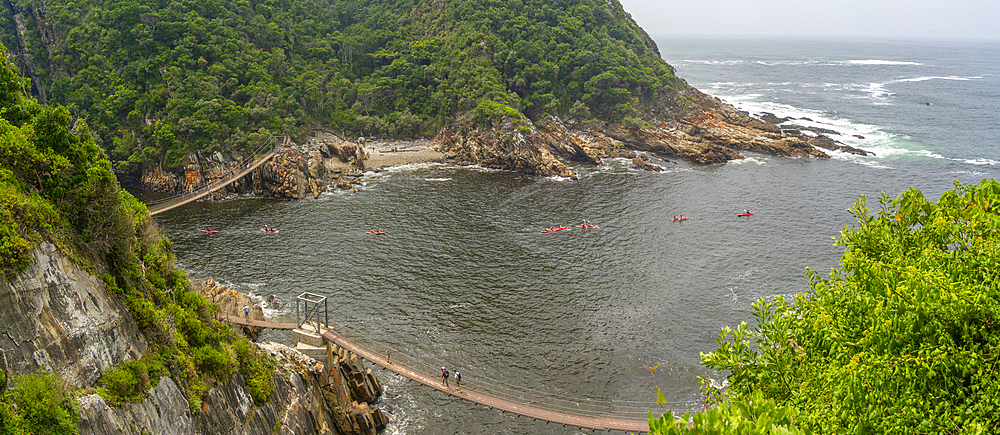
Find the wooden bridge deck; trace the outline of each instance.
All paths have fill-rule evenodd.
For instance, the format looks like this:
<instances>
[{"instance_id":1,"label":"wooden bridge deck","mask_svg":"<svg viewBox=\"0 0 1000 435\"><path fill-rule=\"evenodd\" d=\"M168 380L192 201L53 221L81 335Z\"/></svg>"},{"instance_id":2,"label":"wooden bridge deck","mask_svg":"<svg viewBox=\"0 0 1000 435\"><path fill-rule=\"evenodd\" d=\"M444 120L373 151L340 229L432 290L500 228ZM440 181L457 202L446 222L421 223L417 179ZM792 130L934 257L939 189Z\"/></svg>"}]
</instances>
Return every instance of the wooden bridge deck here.
<instances>
[{"instance_id":1,"label":"wooden bridge deck","mask_svg":"<svg viewBox=\"0 0 1000 435\"><path fill-rule=\"evenodd\" d=\"M386 369L427 386L450 395L500 410L531 418L554 423L598 430L634 432L648 432L648 422L644 420L635 420L600 417L588 417L544 409L517 403L464 388L460 391L454 388L445 388L439 375L432 375L418 371L397 362L390 363L383 355L375 353L357 344L338 333L328 329L322 334L326 339ZM262 321L232 316L224 316L224 321L251 326L288 330L297 328L299 324Z\"/></svg>"},{"instance_id":2,"label":"wooden bridge deck","mask_svg":"<svg viewBox=\"0 0 1000 435\"><path fill-rule=\"evenodd\" d=\"M271 151L257 159L248 167L236 173L230 175L214 183L191 192L168 200L162 203L146 205L150 215L151 216L158 214L186 204L204 197L245 176L275 156L276 152Z\"/></svg>"}]
</instances>

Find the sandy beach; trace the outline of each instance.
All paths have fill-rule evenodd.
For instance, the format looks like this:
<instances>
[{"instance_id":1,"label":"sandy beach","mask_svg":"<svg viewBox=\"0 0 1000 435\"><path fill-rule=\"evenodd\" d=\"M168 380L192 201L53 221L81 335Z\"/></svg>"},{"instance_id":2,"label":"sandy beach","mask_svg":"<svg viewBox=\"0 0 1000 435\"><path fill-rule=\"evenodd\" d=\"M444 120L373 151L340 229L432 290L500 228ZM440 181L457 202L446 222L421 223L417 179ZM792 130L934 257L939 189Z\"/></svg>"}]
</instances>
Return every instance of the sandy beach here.
<instances>
[{"instance_id":1,"label":"sandy beach","mask_svg":"<svg viewBox=\"0 0 1000 435\"><path fill-rule=\"evenodd\" d=\"M433 141L427 140L419 140L415 141L373 141L363 144L367 156L365 162L366 169L373 170L384 168L418 163L442 161L445 155L435 150Z\"/></svg>"}]
</instances>

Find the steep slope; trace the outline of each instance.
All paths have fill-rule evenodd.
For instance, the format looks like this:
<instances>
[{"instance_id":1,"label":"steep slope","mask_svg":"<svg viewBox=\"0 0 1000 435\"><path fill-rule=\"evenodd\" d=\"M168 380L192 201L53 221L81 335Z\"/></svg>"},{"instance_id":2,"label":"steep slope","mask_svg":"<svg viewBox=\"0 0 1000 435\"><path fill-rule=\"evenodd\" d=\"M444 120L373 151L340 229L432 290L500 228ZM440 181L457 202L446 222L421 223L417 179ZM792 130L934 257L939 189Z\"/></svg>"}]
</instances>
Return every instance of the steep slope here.
<instances>
[{"instance_id":1,"label":"steep slope","mask_svg":"<svg viewBox=\"0 0 1000 435\"><path fill-rule=\"evenodd\" d=\"M86 433L251 434L281 429L284 433L374 433L377 426L384 426L383 414L369 405L382 393L372 375L349 358L326 367L296 352L259 348L214 318L219 307L193 291L182 270L176 269L170 243L156 227L145 208L119 186L103 151L93 142L83 121L73 121L65 108L50 103L47 108L25 95L28 82L17 74L4 49L0 48L0 313L0 433L74 433L81 408L84 414L79 429ZM337 380L353 379L351 385Z\"/></svg>"}]
</instances>

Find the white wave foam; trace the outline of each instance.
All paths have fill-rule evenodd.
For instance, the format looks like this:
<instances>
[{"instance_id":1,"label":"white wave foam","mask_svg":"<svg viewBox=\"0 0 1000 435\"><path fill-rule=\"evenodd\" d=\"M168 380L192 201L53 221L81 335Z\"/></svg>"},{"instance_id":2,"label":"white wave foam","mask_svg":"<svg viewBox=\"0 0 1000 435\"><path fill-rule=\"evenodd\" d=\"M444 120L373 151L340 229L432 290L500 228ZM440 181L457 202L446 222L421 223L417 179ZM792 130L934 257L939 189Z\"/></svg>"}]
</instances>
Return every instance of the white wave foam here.
<instances>
[{"instance_id":1,"label":"white wave foam","mask_svg":"<svg viewBox=\"0 0 1000 435\"><path fill-rule=\"evenodd\" d=\"M456 166L463 169L465 169L480 172L491 173L504 172L504 170L500 169L484 167L477 164L472 164L474 165Z\"/></svg>"},{"instance_id":2,"label":"white wave foam","mask_svg":"<svg viewBox=\"0 0 1000 435\"><path fill-rule=\"evenodd\" d=\"M323 200L331 200L336 198L340 198L346 196L350 196L351 194L350 190L345 190L337 188L333 188L325 191L321 193L318 199Z\"/></svg>"},{"instance_id":3,"label":"white wave foam","mask_svg":"<svg viewBox=\"0 0 1000 435\"><path fill-rule=\"evenodd\" d=\"M948 173L951 173L949 174L968 175L978 177L980 177L988 175L988 174L984 172L974 171L953 171Z\"/></svg>"},{"instance_id":4,"label":"white wave foam","mask_svg":"<svg viewBox=\"0 0 1000 435\"><path fill-rule=\"evenodd\" d=\"M893 80L881 83L856 84L846 85L845 90L854 90L866 94L868 98L872 99L876 105L890 105L889 100L895 93L888 90L888 86L895 84L919 82L935 80L969 81L983 78L980 76L969 76L965 77L959 76L922 76L918 77Z\"/></svg>"},{"instance_id":5,"label":"white wave foam","mask_svg":"<svg viewBox=\"0 0 1000 435\"><path fill-rule=\"evenodd\" d=\"M790 123L807 127L820 127L840 132L845 140L851 139L856 135L866 136L877 131L877 126L857 123L835 116L827 112L800 108L785 104L772 102L743 101L736 99L731 99L727 97L726 101L739 109L747 112L754 116L759 116L767 112L781 118L790 118Z\"/></svg>"},{"instance_id":6,"label":"white wave foam","mask_svg":"<svg viewBox=\"0 0 1000 435\"><path fill-rule=\"evenodd\" d=\"M744 164L755 163L759 165L763 165L767 163L765 160L759 160L753 157L746 157L742 159L731 160L726 163L736 165Z\"/></svg>"},{"instance_id":7,"label":"white wave foam","mask_svg":"<svg viewBox=\"0 0 1000 435\"><path fill-rule=\"evenodd\" d=\"M743 64L746 62L743 60L695 60L685 59L684 62L708 65L736 65Z\"/></svg>"},{"instance_id":8,"label":"white wave foam","mask_svg":"<svg viewBox=\"0 0 1000 435\"><path fill-rule=\"evenodd\" d=\"M844 62L845 64L856 65L897 65L918 66L922 66L923 64L918 62L906 61L896 61L873 59L869 59L867 60L849 60Z\"/></svg>"},{"instance_id":9,"label":"white wave foam","mask_svg":"<svg viewBox=\"0 0 1000 435\"><path fill-rule=\"evenodd\" d=\"M451 178L426 178L425 181L450 181L453 179Z\"/></svg>"},{"instance_id":10,"label":"white wave foam","mask_svg":"<svg viewBox=\"0 0 1000 435\"><path fill-rule=\"evenodd\" d=\"M716 82L705 85L709 88L716 91L724 92L728 94L738 94L738 98L752 98L756 99L764 96L760 93L754 93L748 94L742 93L749 89L755 89L755 83L720 82Z\"/></svg>"},{"instance_id":11,"label":"white wave foam","mask_svg":"<svg viewBox=\"0 0 1000 435\"><path fill-rule=\"evenodd\" d=\"M872 160L858 160L854 159L856 160L851 160L851 162L864 166L866 166L877 169L893 169L892 167L884 164L884 163Z\"/></svg>"},{"instance_id":12,"label":"white wave foam","mask_svg":"<svg viewBox=\"0 0 1000 435\"><path fill-rule=\"evenodd\" d=\"M383 168L383 171L388 172L406 172L436 167L442 165L442 163L434 162L423 162L419 163L415 163L396 166L387 167Z\"/></svg>"},{"instance_id":13,"label":"white wave foam","mask_svg":"<svg viewBox=\"0 0 1000 435\"><path fill-rule=\"evenodd\" d=\"M919 82L933 80L943 80L966 81L981 79L983 76L971 76L967 77L955 76L925 76L921 77L906 79L901 79L888 82L888 84L896 83L915 82Z\"/></svg>"},{"instance_id":14,"label":"white wave foam","mask_svg":"<svg viewBox=\"0 0 1000 435\"><path fill-rule=\"evenodd\" d=\"M969 164L983 166L987 165L994 166L1000 164L998 161L990 159L979 158L977 159L957 159L955 160Z\"/></svg>"},{"instance_id":15,"label":"white wave foam","mask_svg":"<svg viewBox=\"0 0 1000 435\"><path fill-rule=\"evenodd\" d=\"M780 118L791 118L787 123L809 127L818 127L835 131L840 134L826 134L833 139L844 144L875 154L872 156L858 156L853 154L840 152L829 152L831 157L878 169L893 169L890 162L899 158L922 158L948 160L975 166L1000 166L1000 160L985 158L954 158L943 155L907 137L887 132L875 125L858 123L829 112L802 108L771 101L759 101L757 95L715 95L728 103L754 116L760 116L764 113L770 113ZM864 94L863 98L871 98L875 104L891 104L890 99L895 94L887 89L890 84L931 80L974 80L982 77L936 76L923 76L876 83L839 85L835 84L824 84L824 86L837 87L843 86L843 91ZM738 160L729 163L736 164L754 162L760 164L766 163L752 159Z\"/></svg>"},{"instance_id":16,"label":"white wave foam","mask_svg":"<svg viewBox=\"0 0 1000 435\"><path fill-rule=\"evenodd\" d=\"M790 66L809 65L818 64L818 61L790 61L792 60L784 61L769 61L759 60L754 63L758 65L769 66Z\"/></svg>"}]
</instances>

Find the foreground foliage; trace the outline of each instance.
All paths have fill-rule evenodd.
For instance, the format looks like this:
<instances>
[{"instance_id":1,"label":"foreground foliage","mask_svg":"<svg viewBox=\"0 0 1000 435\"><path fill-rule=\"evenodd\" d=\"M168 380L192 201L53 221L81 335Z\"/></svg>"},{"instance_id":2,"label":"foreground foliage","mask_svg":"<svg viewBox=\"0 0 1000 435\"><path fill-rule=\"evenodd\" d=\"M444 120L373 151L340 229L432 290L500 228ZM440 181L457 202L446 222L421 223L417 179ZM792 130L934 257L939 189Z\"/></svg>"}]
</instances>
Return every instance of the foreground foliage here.
<instances>
[{"instance_id":1,"label":"foreground foliage","mask_svg":"<svg viewBox=\"0 0 1000 435\"><path fill-rule=\"evenodd\" d=\"M659 417L649 416L649 433L659 435L721 435L725 434L758 435L780 434L795 435L808 433L796 427L795 422L799 412L796 408L777 405L775 400L763 398L761 394L755 392L749 400L732 402L724 398L709 411L693 414L688 412L676 420L670 410Z\"/></svg>"},{"instance_id":2,"label":"foreground foliage","mask_svg":"<svg viewBox=\"0 0 1000 435\"><path fill-rule=\"evenodd\" d=\"M745 405L761 399L798 411L795 427L817 433L997 433L1000 429L1000 323L1000 251L1000 183L988 178L977 185L957 185L935 202L927 200L920 191L912 188L893 200L883 193L877 214L872 214L863 195L850 211L859 223L843 231L838 243L847 247L840 264L827 279L810 272L811 292L797 295L792 304L780 298L755 303L757 327L723 328L717 351L701 356L704 366L729 372L728 401Z\"/></svg>"},{"instance_id":3,"label":"foreground foliage","mask_svg":"<svg viewBox=\"0 0 1000 435\"><path fill-rule=\"evenodd\" d=\"M299 133L317 124L359 135L407 137L431 135L458 118L461 128L479 128L504 119L516 124L548 114L575 118L618 120L635 113L663 113L675 106L677 80L672 67L661 59L652 40L639 28L617 0L470 0L455 2L404 0L214 0L195 2L166 1L22 0L0 10L0 39L11 49L19 46L13 13L23 11L35 94L68 107L71 113L86 119L101 144L115 161L180 166L193 151L243 150L278 132Z\"/></svg>"},{"instance_id":4,"label":"foreground foliage","mask_svg":"<svg viewBox=\"0 0 1000 435\"><path fill-rule=\"evenodd\" d=\"M79 418L79 412L76 400L64 390L58 377L47 370L39 369L36 373L25 375L15 376L12 383L13 389L4 389L6 382L4 371L0 370L0 435L22 435L73 434L77 433L77 422Z\"/></svg>"},{"instance_id":5,"label":"foreground foliage","mask_svg":"<svg viewBox=\"0 0 1000 435\"><path fill-rule=\"evenodd\" d=\"M72 121L68 111L60 106L44 107L24 94L28 82L19 76L0 46L0 242L0 271L9 279L30 266L30 251L44 241L55 244L62 252L94 274L102 270L105 287L121 298L150 344L149 355L103 372L101 393L111 404L141 400L160 376L171 376L185 391L194 410L200 409L200 396L219 381L226 382L238 369L248 376L255 402L261 403L270 395L272 366L242 337L213 319L218 307L192 291L183 271L176 269L170 241L158 230L143 204L120 188L103 151L93 142L83 121ZM5 395L4 411L10 409L8 398L13 397L22 416L31 410L51 407L46 397L31 394L23 387L34 383L22 383L11 396ZM0 431L8 430L8 421L5 416Z\"/></svg>"}]
</instances>

